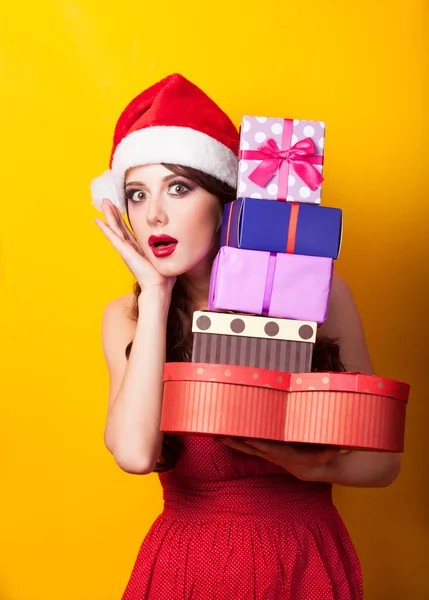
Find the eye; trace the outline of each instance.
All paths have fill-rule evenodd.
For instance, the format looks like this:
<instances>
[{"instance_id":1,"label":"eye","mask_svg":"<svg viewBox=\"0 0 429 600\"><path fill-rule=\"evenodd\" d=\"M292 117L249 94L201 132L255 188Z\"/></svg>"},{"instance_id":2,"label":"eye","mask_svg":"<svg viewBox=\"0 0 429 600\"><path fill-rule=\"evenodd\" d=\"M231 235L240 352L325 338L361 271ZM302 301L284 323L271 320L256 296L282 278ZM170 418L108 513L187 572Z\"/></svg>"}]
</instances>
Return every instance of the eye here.
<instances>
[{"instance_id":1,"label":"eye","mask_svg":"<svg viewBox=\"0 0 429 600\"><path fill-rule=\"evenodd\" d=\"M132 190L127 190L126 197L133 202L137 203L142 201L146 199L147 195L145 191L139 190L134 190L130 189Z\"/></svg>"},{"instance_id":2,"label":"eye","mask_svg":"<svg viewBox=\"0 0 429 600\"><path fill-rule=\"evenodd\" d=\"M169 190L168 194L180 196L185 194L191 190L191 189L188 185L183 182L178 181L180 182L174 182L169 186L168 190Z\"/></svg>"}]
</instances>

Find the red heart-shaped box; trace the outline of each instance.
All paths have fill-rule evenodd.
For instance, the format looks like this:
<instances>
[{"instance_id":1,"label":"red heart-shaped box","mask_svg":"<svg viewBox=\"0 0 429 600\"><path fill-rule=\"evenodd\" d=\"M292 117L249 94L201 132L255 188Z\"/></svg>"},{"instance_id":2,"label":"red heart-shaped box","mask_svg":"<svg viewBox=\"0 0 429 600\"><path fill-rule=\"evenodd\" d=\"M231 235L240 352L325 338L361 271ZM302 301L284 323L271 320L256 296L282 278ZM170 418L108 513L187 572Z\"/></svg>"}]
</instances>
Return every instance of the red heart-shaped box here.
<instances>
[{"instance_id":1,"label":"red heart-shaped box","mask_svg":"<svg viewBox=\"0 0 429 600\"><path fill-rule=\"evenodd\" d=\"M404 447L405 418L410 386L403 382L357 373L335 373L325 372L288 374L270 370L239 366L199 363L166 363L164 369L164 391L161 424L161 431L166 432L234 436L303 443L338 445L344 448L402 452Z\"/></svg>"}]
</instances>

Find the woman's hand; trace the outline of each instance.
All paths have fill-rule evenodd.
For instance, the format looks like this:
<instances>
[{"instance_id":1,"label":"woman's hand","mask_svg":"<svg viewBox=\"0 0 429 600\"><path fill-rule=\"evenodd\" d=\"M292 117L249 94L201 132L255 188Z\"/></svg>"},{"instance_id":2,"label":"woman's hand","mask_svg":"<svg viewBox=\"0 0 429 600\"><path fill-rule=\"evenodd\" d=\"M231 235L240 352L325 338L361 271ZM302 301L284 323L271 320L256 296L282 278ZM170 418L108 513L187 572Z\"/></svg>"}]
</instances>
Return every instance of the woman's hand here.
<instances>
[{"instance_id":1,"label":"woman's hand","mask_svg":"<svg viewBox=\"0 0 429 600\"><path fill-rule=\"evenodd\" d=\"M244 440L240 438L230 437L218 437L216 439L234 449L263 458L280 466L298 478L305 481L324 481L328 470L330 461L339 453L341 449L335 446L325 446L305 444L301 445L284 442L279 442L267 440L251 439Z\"/></svg>"},{"instance_id":2,"label":"woman's hand","mask_svg":"<svg viewBox=\"0 0 429 600\"><path fill-rule=\"evenodd\" d=\"M144 255L141 248L132 233L128 228L118 208L108 199L104 199L101 206L106 222L101 219L95 219L95 222L100 228L104 234L121 256L128 268L132 272L142 289L161 288L170 294L176 280L176 277L166 277L160 274Z\"/></svg>"}]
</instances>

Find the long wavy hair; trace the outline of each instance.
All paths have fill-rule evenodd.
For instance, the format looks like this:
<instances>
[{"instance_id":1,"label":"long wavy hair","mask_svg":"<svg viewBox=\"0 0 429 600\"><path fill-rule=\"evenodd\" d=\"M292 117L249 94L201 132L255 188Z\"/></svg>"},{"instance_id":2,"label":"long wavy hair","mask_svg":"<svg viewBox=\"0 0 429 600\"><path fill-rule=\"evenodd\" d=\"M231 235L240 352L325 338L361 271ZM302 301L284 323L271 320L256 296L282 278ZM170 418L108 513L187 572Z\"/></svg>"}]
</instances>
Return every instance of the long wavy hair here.
<instances>
[{"instance_id":1,"label":"long wavy hair","mask_svg":"<svg viewBox=\"0 0 429 600\"><path fill-rule=\"evenodd\" d=\"M171 301L167 320L166 339L166 362L190 362L192 353L192 315L190 309L190 301L178 276L172 291ZM236 198L236 190L214 177L193 168L163 163L165 167L177 175L188 178L205 190L219 199L220 207L220 215L225 204L232 201ZM340 360L338 344L334 340L322 339L314 343L312 359L312 371L341 371L345 370ZM182 446L180 436L172 434L164 434L161 456L157 462L154 471L159 472L165 472L175 467ZM133 301L129 316L130 320L137 321L139 316L138 299L142 289L136 281L133 288ZM132 341L130 341L125 350L126 357L128 360L132 347ZM127 203L127 213L129 222L128 207Z\"/></svg>"}]
</instances>

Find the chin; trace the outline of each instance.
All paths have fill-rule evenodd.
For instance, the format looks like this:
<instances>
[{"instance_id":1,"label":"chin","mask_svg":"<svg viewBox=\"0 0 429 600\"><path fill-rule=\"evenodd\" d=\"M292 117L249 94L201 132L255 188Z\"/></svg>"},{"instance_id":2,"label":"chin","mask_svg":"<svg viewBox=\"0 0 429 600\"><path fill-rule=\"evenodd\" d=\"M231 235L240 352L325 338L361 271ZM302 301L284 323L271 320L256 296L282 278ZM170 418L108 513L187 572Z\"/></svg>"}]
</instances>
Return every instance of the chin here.
<instances>
[{"instance_id":1,"label":"chin","mask_svg":"<svg viewBox=\"0 0 429 600\"><path fill-rule=\"evenodd\" d=\"M204 249L204 251L200 251L196 257L194 252L192 256L182 257L173 255L164 259L157 259L153 260L151 256L151 262L158 272L165 277L178 277L185 274L193 272L195 276L200 277L205 274L206 270L211 268L213 260L211 256L211 252Z\"/></svg>"},{"instance_id":2,"label":"chin","mask_svg":"<svg viewBox=\"0 0 429 600\"><path fill-rule=\"evenodd\" d=\"M175 261L159 260L152 264L161 275L165 277L177 277L188 271L190 269L179 264Z\"/></svg>"}]
</instances>

